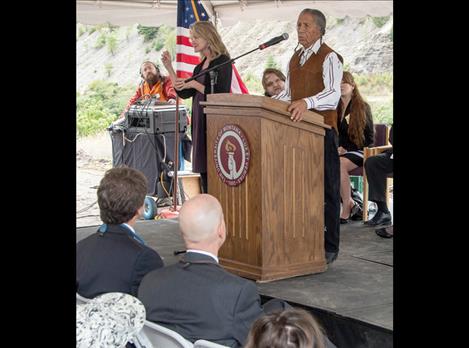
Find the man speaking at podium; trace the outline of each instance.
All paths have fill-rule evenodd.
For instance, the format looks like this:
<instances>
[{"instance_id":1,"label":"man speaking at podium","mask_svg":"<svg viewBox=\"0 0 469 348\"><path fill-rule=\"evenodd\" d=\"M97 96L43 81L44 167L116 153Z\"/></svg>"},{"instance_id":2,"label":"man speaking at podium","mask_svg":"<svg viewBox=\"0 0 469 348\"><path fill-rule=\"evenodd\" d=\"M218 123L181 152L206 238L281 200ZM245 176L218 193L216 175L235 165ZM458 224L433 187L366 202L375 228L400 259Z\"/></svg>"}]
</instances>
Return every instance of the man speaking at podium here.
<instances>
[{"instance_id":1,"label":"man speaking at podium","mask_svg":"<svg viewBox=\"0 0 469 348\"><path fill-rule=\"evenodd\" d=\"M176 93L170 78L162 75L157 65L149 61L142 62L139 73L142 79L133 97L131 97L123 112L121 113L120 118L124 117L126 111L140 99L148 99L153 96L157 96L158 101L163 102L176 103Z\"/></svg>"},{"instance_id":2,"label":"man speaking at podium","mask_svg":"<svg viewBox=\"0 0 469 348\"><path fill-rule=\"evenodd\" d=\"M326 19L323 13L318 10L306 8L300 14L297 21L298 44L303 47L294 53L289 63L285 90L273 98L291 102L287 110L292 114L291 119L295 122L302 120L305 110L311 110L324 116L324 123L332 127L325 130L324 145L324 155L325 233L325 252L327 263L331 263L337 258L339 247L340 226L339 222L340 210L340 165L338 153L337 113L336 108L341 96L340 86L343 73L343 58L322 41L326 26Z\"/></svg>"}]
</instances>

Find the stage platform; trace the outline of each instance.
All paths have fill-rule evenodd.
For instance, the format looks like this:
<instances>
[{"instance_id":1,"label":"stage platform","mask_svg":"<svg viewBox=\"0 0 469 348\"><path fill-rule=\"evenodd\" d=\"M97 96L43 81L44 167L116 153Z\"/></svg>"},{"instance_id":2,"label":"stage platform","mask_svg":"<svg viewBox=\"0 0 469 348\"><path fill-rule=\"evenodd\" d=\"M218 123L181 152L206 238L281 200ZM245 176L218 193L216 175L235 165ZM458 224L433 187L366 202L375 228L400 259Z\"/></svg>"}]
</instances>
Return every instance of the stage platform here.
<instances>
[{"instance_id":1,"label":"stage platform","mask_svg":"<svg viewBox=\"0 0 469 348\"><path fill-rule=\"evenodd\" d=\"M378 347L382 348L393 347L393 239L384 239L377 236L373 228L365 227L361 221L341 225L341 240L339 257L324 273L298 277L282 280L256 284L264 302L271 298L279 298L287 301L294 306L302 307L313 313L325 328L330 339L340 348ZM173 256L173 250L184 250L184 245L179 233L177 220L155 220L151 221L137 221L136 230L150 246L154 248L164 259L166 265L176 263L180 256ZM77 242L96 231L98 226L77 228Z\"/></svg>"}]
</instances>

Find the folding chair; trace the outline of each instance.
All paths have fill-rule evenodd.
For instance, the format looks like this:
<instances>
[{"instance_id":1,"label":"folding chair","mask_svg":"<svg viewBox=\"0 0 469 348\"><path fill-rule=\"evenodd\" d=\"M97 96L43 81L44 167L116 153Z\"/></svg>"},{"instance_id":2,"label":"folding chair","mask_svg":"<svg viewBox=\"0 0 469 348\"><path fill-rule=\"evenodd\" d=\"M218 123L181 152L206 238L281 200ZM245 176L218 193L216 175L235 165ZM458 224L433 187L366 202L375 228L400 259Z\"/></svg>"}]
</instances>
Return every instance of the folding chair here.
<instances>
[{"instance_id":1,"label":"folding chair","mask_svg":"<svg viewBox=\"0 0 469 348\"><path fill-rule=\"evenodd\" d=\"M227 346L221 345L213 342L201 339L199 340L197 340L194 344L194 348L230 348Z\"/></svg>"},{"instance_id":2,"label":"folding chair","mask_svg":"<svg viewBox=\"0 0 469 348\"><path fill-rule=\"evenodd\" d=\"M154 323L147 320L146 319L143 329L132 340L134 344L137 348L193 348L194 346L191 342L187 340L175 331L169 329Z\"/></svg>"},{"instance_id":3,"label":"folding chair","mask_svg":"<svg viewBox=\"0 0 469 348\"><path fill-rule=\"evenodd\" d=\"M366 147L363 149L364 153L364 163L367 158L373 156L386 150L392 148L392 145L388 145L389 134L390 128L385 124L374 124L374 147ZM362 176L363 180L363 222L367 221L368 217L368 185L367 181L366 174L363 169L363 165L362 167L358 167L351 171L348 175L355 176ZM386 193L387 201L389 205L389 188Z\"/></svg>"},{"instance_id":4,"label":"folding chair","mask_svg":"<svg viewBox=\"0 0 469 348\"><path fill-rule=\"evenodd\" d=\"M379 146L367 148L364 148L364 162L370 157L377 155L383 152L392 148L392 145L386 145L382 146ZM364 170L363 175L363 185L364 189L363 198L363 203L364 207L368 207L368 185L366 176L366 172ZM389 205L390 197L390 190L392 187L389 182L393 175L391 172L387 177L386 184L386 199L387 205ZM368 210L363 208L363 220L364 222L368 220Z\"/></svg>"}]
</instances>

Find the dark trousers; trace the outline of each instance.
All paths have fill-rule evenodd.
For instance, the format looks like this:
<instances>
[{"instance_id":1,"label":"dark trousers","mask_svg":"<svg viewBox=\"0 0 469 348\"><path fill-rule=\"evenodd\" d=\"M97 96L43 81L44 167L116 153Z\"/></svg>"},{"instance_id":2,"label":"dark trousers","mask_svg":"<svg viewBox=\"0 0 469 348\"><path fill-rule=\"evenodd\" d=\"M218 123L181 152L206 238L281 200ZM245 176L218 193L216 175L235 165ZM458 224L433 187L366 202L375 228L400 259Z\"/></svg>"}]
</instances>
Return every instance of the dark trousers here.
<instances>
[{"instance_id":1,"label":"dark trousers","mask_svg":"<svg viewBox=\"0 0 469 348\"><path fill-rule=\"evenodd\" d=\"M370 157L366 160L364 165L368 183L369 187L369 193L368 197L370 201L377 202L386 202L386 183L387 175L393 172L393 159L390 158L391 154L392 153L384 152L383 153Z\"/></svg>"},{"instance_id":2,"label":"dark trousers","mask_svg":"<svg viewBox=\"0 0 469 348\"><path fill-rule=\"evenodd\" d=\"M340 224L339 220L340 216L340 203L341 199L340 194L340 162L338 152L338 141L337 134L334 129L326 129L324 140L324 185L325 203L324 207L325 215L324 221L325 225L325 250L328 252L339 252Z\"/></svg>"},{"instance_id":3,"label":"dark trousers","mask_svg":"<svg viewBox=\"0 0 469 348\"><path fill-rule=\"evenodd\" d=\"M208 193L208 182L207 173L200 173L201 180L202 184L202 193Z\"/></svg>"}]
</instances>

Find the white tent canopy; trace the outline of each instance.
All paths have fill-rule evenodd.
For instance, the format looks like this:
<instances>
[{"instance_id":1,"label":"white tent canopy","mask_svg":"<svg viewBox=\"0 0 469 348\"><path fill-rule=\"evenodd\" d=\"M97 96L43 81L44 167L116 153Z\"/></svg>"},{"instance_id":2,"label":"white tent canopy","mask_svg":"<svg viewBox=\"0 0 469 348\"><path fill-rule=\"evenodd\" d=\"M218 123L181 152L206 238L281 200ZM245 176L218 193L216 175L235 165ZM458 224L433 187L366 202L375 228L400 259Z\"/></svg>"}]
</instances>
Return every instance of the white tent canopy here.
<instances>
[{"instance_id":1,"label":"white tent canopy","mask_svg":"<svg viewBox=\"0 0 469 348\"><path fill-rule=\"evenodd\" d=\"M373 16L387 16L393 13L393 0L377 1L372 0L352 1L346 0L324 1L258 0L200 0L212 18L213 16L224 26L234 25L239 21L250 21L258 19L287 20L285 21L295 20L302 9L307 8L319 9L327 16L342 18L346 16L354 17ZM107 23L120 26L126 26L138 23L147 26L158 26L162 24L176 26L177 1L151 0L129 0L125 1L117 0L112 1L92 0L77 0L77 23L93 25Z\"/></svg>"}]
</instances>

